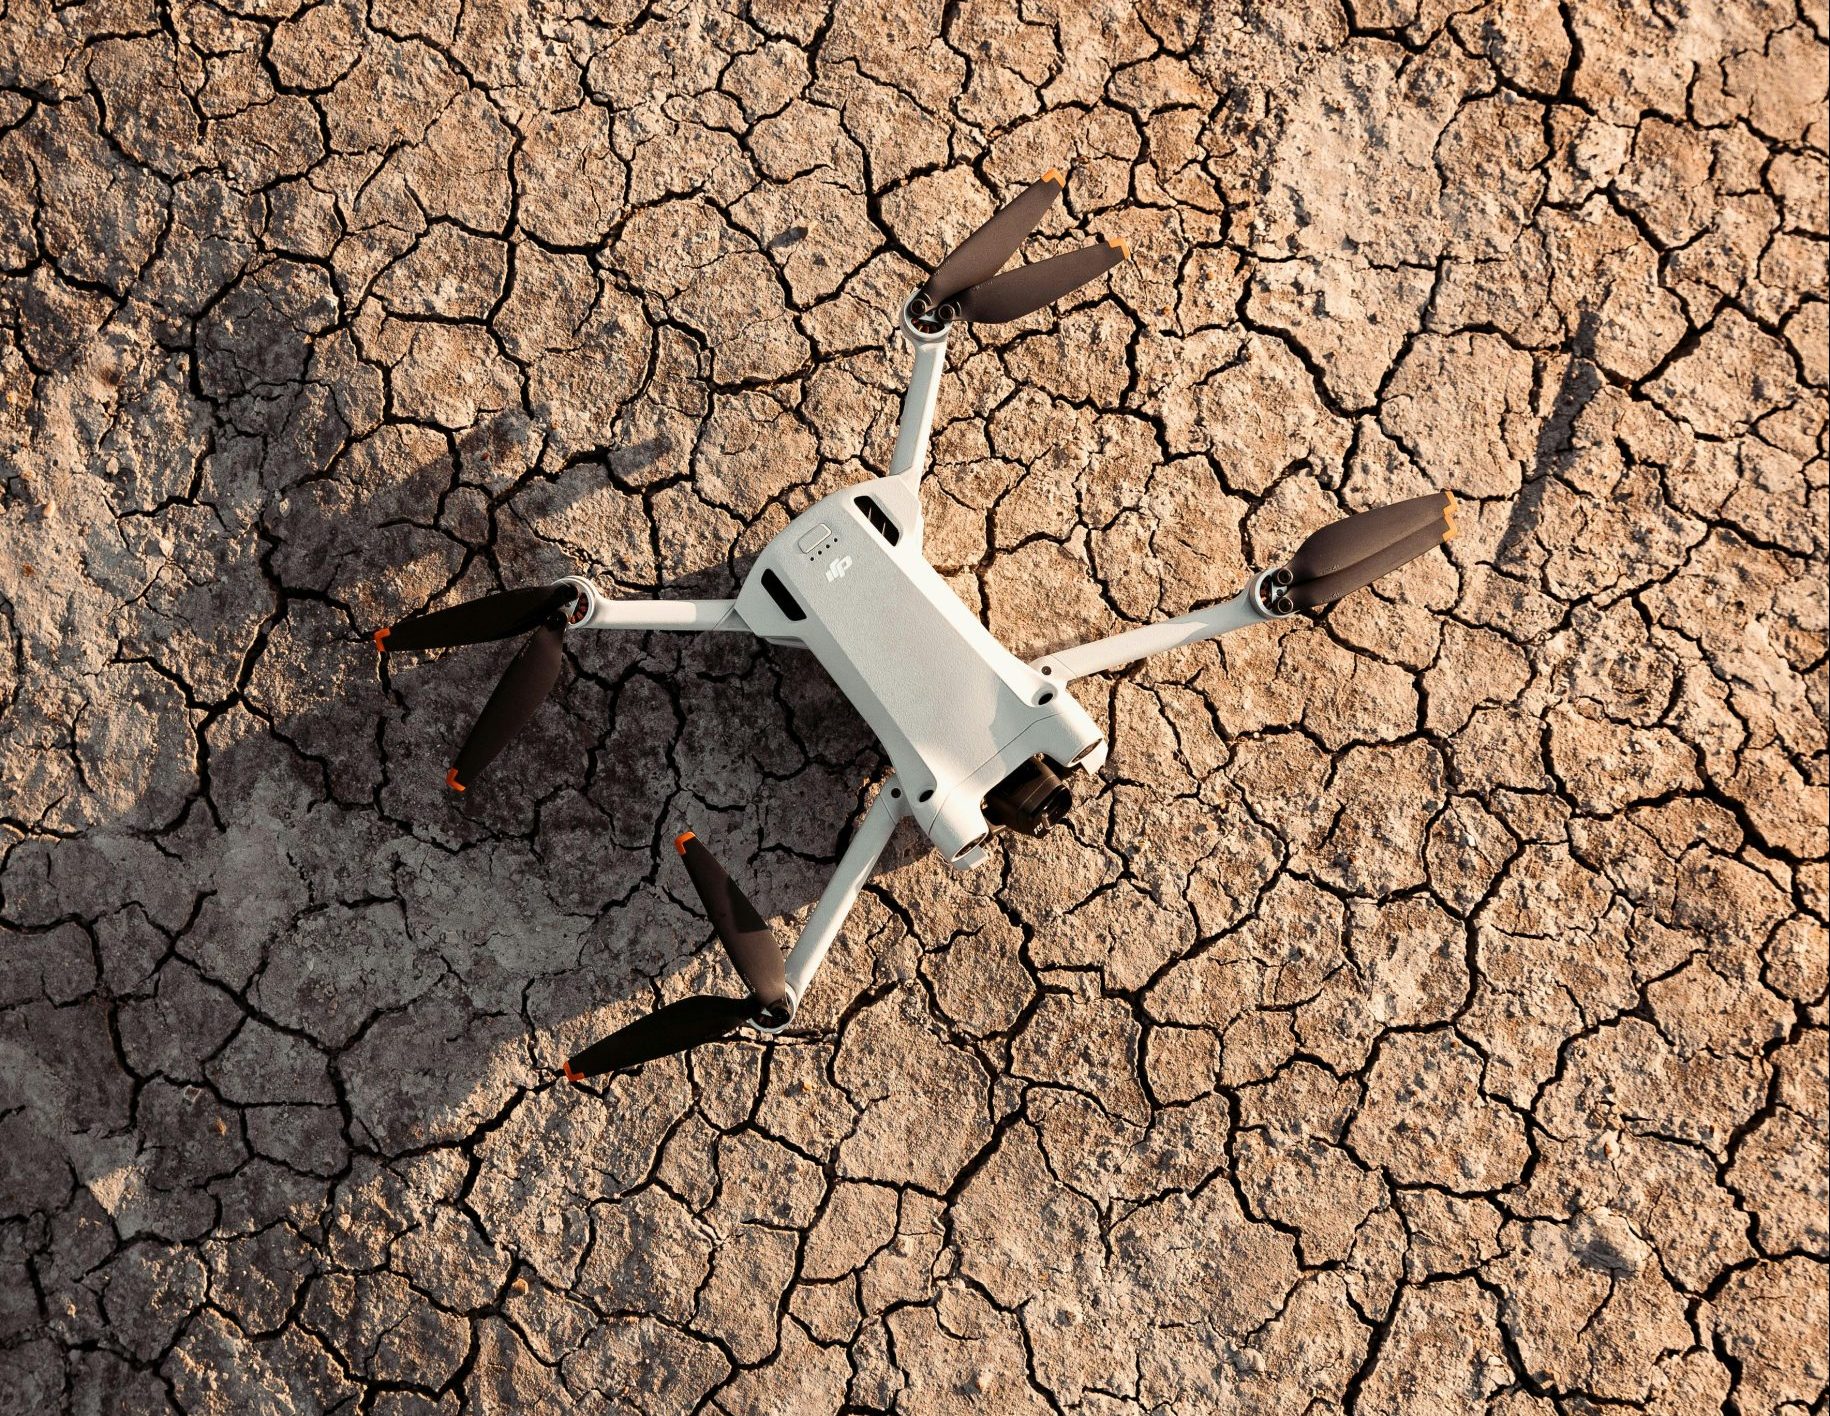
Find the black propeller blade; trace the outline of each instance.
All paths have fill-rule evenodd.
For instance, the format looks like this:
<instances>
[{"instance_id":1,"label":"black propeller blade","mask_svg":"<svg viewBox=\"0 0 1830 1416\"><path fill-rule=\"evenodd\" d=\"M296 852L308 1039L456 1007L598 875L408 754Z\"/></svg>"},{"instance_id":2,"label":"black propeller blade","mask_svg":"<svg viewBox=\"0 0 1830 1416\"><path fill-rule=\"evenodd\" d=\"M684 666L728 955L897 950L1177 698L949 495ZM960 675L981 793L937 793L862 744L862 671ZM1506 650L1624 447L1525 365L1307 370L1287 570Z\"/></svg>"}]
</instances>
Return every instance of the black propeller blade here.
<instances>
[{"instance_id":1,"label":"black propeller blade","mask_svg":"<svg viewBox=\"0 0 1830 1416\"><path fill-rule=\"evenodd\" d=\"M556 684L563 661L562 642L564 630L564 618L555 614L535 632L505 671L462 746L455 765L447 772L447 786L462 793L526 724Z\"/></svg>"},{"instance_id":2,"label":"black propeller blade","mask_svg":"<svg viewBox=\"0 0 1830 1416\"><path fill-rule=\"evenodd\" d=\"M1063 191L1063 175L1053 169L996 212L944 260L917 292L917 310L934 311L950 304L957 315L971 321L993 323L1017 319L1051 303L1110 269L1129 254L1123 242L1109 241L998 275L998 271L1011 257Z\"/></svg>"},{"instance_id":3,"label":"black propeller blade","mask_svg":"<svg viewBox=\"0 0 1830 1416\"><path fill-rule=\"evenodd\" d=\"M562 638L569 621L565 611L580 597L577 587L562 583L493 594L376 631L374 641L378 651L429 649L488 642L532 630L536 631L508 666L461 747L456 763L447 773L446 785L455 792L463 792L524 726L553 689L563 663Z\"/></svg>"},{"instance_id":4,"label":"black propeller blade","mask_svg":"<svg viewBox=\"0 0 1830 1416\"><path fill-rule=\"evenodd\" d=\"M631 1067L723 1038L748 1021L774 1026L786 1021L788 996L783 955L772 932L711 853L688 831L676 838L676 846L720 940L737 971L752 991L744 1000L697 994L666 1006L630 1024L567 1060L562 1071L574 1082L599 1073Z\"/></svg>"},{"instance_id":5,"label":"black propeller blade","mask_svg":"<svg viewBox=\"0 0 1830 1416\"><path fill-rule=\"evenodd\" d=\"M1445 490L1360 513L1323 527L1306 539L1288 565L1293 580L1286 593L1298 608L1311 608L1337 600L1455 536L1453 495Z\"/></svg>"},{"instance_id":6,"label":"black propeller blade","mask_svg":"<svg viewBox=\"0 0 1830 1416\"><path fill-rule=\"evenodd\" d=\"M1128 248L1120 241L1103 240L1098 244L1017 268L968 289L957 301L961 317L971 322L994 323L1017 319L1050 304L1115 266L1128 257Z\"/></svg>"},{"instance_id":7,"label":"black propeller blade","mask_svg":"<svg viewBox=\"0 0 1830 1416\"><path fill-rule=\"evenodd\" d=\"M937 308L958 293L993 276L1026 239L1064 189L1063 175L1053 168L998 211L956 248L929 277L919 291L929 309Z\"/></svg>"},{"instance_id":8,"label":"black propeller blade","mask_svg":"<svg viewBox=\"0 0 1830 1416\"><path fill-rule=\"evenodd\" d=\"M784 958L774 935L715 858L692 832L686 832L676 839L676 846L719 938L736 969L764 1010L775 1009L787 1000Z\"/></svg>"},{"instance_id":9,"label":"black propeller blade","mask_svg":"<svg viewBox=\"0 0 1830 1416\"><path fill-rule=\"evenodd\" d=\"M378 652L397 650L421 650L484 643L515 636L535 628L551 614L570 605L579 596L577 587L562 583L544 587L531 587L497 593L411 619L375 632L374 641Z\"/></svg>"},{"instance_id":10,"label":"black propeller blade","mask_svg":"<svg viewBox=\"0 0 1830 1416\"><path fill-rule=\"evenodd\" d=\"M577 1081L597 1074L631 1067L684 1051L726 1036L758 1014L756 1000L697 995L679 1000L633 1022L568 1059L563 1070L568 1080Z\"/></svg>"}]
</instances>

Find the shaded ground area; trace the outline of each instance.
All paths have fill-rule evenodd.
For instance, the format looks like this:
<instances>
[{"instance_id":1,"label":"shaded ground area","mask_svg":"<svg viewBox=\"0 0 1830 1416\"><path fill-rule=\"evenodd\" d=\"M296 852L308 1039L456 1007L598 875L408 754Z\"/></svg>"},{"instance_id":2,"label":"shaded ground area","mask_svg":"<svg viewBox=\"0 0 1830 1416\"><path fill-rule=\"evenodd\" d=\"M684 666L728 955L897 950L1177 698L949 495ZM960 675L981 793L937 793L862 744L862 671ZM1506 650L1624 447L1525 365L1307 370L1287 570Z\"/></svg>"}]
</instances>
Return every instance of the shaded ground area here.
<instances>
[{"instance_id":1,"label":"shaded ground area","mask_svg":"<svg viewBox=\"0 0 1830 1416\"><path fill-rule=\"evenodd\" d=\"M435 0L0 0L0 1169L0 1411L1274 1412L1815 1413L1826 1409L1825 4L1673 7L1515 0L1230 6L653 4ZM916 271L1047 166L1073 174L1030 258L1106 233L1135 258L1057 313L955 341L925 497L931 554L991 627L1028 655L1220 596L1341 511L1450 485L1466 506L1452 547L1332 611L1078 685L1114 750L1066 828L955 878L900 839L785 1041L716 1048L587 1090L554 1083L559 1058L660 1000L728 983L668 840L696 829L791 929L817 895L881 764L852 712L795 652L728 639L574 635L557 700L458 810L443 769L508 650L481 649L377 668L366 632L416 609L580 569L631 594L732 594L747 558L810 499L884 467L903 364L883 340Z\"/></svg>"}]
</instances>

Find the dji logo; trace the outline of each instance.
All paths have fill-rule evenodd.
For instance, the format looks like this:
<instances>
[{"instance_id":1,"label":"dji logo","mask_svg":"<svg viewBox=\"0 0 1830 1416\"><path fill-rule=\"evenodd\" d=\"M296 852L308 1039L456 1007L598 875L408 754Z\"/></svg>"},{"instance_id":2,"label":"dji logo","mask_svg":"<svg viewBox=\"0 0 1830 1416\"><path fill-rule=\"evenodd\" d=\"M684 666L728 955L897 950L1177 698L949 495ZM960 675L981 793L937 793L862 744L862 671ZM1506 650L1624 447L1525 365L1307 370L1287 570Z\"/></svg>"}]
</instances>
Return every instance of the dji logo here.
<instances>
[{"instance_id":1,"label":"dji logo","mask_svg":"<svg viewBox=\"0 0 1830 1416\"><path fill-rule=\"evenodd\" d=\"M853 563L851 557L845 556L836 560L830 565L825 577L830 583L844 576Z\"/></svg>"}]
</instances>

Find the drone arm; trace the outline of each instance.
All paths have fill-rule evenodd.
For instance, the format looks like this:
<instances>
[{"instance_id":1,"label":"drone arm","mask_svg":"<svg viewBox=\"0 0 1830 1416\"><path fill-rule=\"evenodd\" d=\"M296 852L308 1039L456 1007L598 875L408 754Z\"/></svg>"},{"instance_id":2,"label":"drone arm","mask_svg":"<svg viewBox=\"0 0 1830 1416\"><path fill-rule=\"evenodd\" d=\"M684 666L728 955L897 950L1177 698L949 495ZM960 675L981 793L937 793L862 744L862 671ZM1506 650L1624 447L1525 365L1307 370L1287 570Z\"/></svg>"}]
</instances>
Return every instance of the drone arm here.
<instances>
[{"instance_id":1,"label":"drone arm","mask_svg":"<svg viewBox=\"0 0 1830 1416\"><path fill-rule=\"evenodd\" d=\"M886 847L898 822L909 813L908 802L892 776L883 783L786 962L786 977L792 1005L797 1007Z\"/></svg>"},{"instance_id":2,"label":"drone arm","mask_svg":"<svg viewBox=\"0 0 1830 1416\"><path fill-rule=\"evenodd\" d=\"M1083 644L1034 660L1031 666L1046 677L1063 684L1091 674L1107 671L1149 656L1283 616L1264 602L1276 600L1277 588L1270 578L1279 572L1264 572L1235 597L1177 618L1142 627Z\"/></svg>"},{"instance_id":3,"label":"drone arm","mask_svg":"<svg viewBox=\"0 0 1830 1416\"><path fill-rule=\"evenodd\" d=\"M933 333L925 332L913 324L906 308L900 322L903 340L914 350L914 364L902 405L898 434L888 474L892 477L906 476L918 482L927 461L927 452L941 375L944 369L948 341L945 328Z\"/></svg>"},{"instance_id":4,"label":"drone arm","mask_svg":"<svg viewBox=\"0 0 1830 1416\"><path fill-rule=\"evenodd\" d=\"M747 631L748 627L737 613L734 600L624 600L605 597L588 581L580 577L567 577L566 582L579 588L585 599L582 616L570 626L576 629L662 630L674 631Z\"/></svg>"}]
</instances>

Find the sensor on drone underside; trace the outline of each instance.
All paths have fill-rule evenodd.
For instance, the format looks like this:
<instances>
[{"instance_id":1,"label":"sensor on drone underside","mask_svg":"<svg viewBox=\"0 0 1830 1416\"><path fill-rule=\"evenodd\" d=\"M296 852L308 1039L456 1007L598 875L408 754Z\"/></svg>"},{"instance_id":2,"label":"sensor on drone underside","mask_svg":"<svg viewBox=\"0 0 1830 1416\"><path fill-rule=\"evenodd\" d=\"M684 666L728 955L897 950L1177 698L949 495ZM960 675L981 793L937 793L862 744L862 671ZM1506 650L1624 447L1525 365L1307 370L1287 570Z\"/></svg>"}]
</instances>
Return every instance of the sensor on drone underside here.
<instances>
[{"instance_id":1,"label":"sensor on drone underside","mask_svg":"<svg viewBox=\"0 0 1830 1416\"><path fill-rule=\"evenodd\" d=\"M1104 760L1104 737L1084 710L1062 686L1015 657L979 621L923 556L916 489L909 478L893 476L831 494L797 517L757 558L736 600L736 613L750 631L770 641L803 646L815 656L882 743L910 804L910 815L952 864L967 867L990 829L982 803L1005 779L1038 756L1095 772Z\"/></svg>"}]
</instances>

